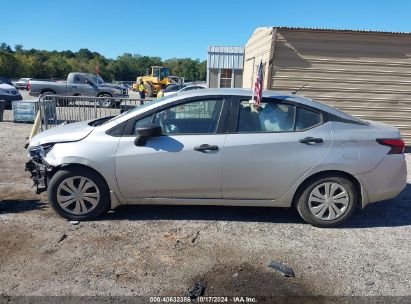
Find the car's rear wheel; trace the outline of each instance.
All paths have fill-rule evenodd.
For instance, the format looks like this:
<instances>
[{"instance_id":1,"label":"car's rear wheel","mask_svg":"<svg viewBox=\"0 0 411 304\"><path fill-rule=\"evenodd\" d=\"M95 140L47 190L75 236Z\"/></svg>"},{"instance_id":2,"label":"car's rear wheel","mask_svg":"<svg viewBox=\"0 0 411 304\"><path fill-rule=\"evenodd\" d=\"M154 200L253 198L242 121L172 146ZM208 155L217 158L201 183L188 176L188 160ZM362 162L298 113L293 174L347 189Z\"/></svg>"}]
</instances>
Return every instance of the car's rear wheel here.
<instances>
[{"instance_id":1,"label":"car's rear wheel","mask_svg":"<svg viewBox=\"0 0 411 304\"><path fill-rule=\"evenodd\" d=\"M102 214L107 211L110 205L109 193L109 189L105 181L100 175L93 171L82 168L69 168L57 172L50 181L48 191L48 199L53 209L61 216L70 220L87 220L92 219Z\"/></svg>"},{"instance_id":2,"label":"car's rear wheel","mask_svg":"<svg viewBox=\"0 0 411 304\"><path fill-rule=\"evenodd\" d=\"M304 220L314 226L319 227L330 227L338 225L347 220L352 214L355 211L358 199L358 195L357 190L351 181L343 176L335 175L333 176L323 176L316 179L307 184L301 194L297 197L296 206L299 213Z\"/></svg>"},{"instance_id":3,"label":"car's rear wheel","mask_svg":"<svg viewBox=\"0 0 411 304\"><path fill-rule=\"evenodd\" d=\"M45 96L50 96L57 95L56 92L49 90L43 91L40 97L41 99L43 96L43 100L48 101L54 100L52 98L48 98ZM68 106L68 100L63 98L54 98L55 102L56 102L56 106L57 106L61 107Z\"/></svg>"}]
</instances>

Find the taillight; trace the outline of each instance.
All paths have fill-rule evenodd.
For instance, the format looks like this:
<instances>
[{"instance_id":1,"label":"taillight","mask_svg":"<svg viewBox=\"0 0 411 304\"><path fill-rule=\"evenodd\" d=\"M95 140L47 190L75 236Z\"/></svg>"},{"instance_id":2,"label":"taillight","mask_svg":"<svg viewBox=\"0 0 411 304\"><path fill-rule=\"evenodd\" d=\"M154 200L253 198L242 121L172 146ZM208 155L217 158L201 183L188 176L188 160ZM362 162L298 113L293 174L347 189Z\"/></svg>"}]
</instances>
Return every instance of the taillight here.
<instances>
[{"instance_id":1,"label":"taillight","mask_svg":"<svg viewBox=\"0 0 411 304\"><path fill-rule=\"evenodd\" d=\"M388 154L400 154L404 153L405 149L405 142L401 139L377 139L377 141L379 144L391 147L391 149Z\"/></svg>"}]
</instances>

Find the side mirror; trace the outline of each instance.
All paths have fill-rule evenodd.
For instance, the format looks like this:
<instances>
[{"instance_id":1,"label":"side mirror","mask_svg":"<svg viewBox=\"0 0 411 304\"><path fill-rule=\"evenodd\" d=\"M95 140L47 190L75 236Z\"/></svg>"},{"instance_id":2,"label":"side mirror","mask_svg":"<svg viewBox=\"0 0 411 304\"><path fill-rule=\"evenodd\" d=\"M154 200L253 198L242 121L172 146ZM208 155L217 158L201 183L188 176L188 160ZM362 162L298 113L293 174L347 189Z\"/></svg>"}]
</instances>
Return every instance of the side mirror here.
<instances>
[{"instance_id":1,"label":"side mirror","mask_svg":"<svg viewBox=\"0 0 411 304\"><path fill-rule=\"evenodd\" d=\"M145 146L147 139L148 138L161 136L162 132L161 126L154 124L150 123L152 124L147 124L142 126L137 129L137 135L138 135L134 142L135 146Z\"/></svg>"}]
</instances>

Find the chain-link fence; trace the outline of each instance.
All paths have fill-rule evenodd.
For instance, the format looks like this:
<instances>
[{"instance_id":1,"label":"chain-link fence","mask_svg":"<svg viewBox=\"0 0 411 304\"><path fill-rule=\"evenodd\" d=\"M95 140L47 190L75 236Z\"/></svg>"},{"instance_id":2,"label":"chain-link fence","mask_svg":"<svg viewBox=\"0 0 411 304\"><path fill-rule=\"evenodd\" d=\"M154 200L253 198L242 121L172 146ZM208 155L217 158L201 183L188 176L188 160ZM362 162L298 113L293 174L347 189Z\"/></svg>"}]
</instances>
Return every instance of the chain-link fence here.
<instances>
[{"instance_id":1,"label":"chain-link fence","mask_svg":"<svg viewBox=\"0 0 411 304\"><path fill-rule=\"evenodd\" d=\"M116 116L129 109L143 104L152 100L153 99L147 99L143 100L136 98L127 98L97 97L75 96L45 95L39 97L39 108L41 120L41 129L42 131L58 125L88 120L101 118L109 116Z\"/></svg>"}]
</instances>

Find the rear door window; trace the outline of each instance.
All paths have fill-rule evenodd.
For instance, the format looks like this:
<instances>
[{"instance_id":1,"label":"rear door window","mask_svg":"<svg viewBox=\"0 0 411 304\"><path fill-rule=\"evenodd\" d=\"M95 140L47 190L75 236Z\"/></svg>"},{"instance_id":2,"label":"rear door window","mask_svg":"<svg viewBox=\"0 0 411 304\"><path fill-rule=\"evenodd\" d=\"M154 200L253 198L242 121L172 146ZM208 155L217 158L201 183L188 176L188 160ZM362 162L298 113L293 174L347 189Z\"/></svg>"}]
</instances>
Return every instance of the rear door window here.
<instances>
[{"instance_id":1,"label":"rear door window","mask_svg":"<svg viewBox=\"0 0 411 304\"><path fill-rule=\"evenodd\" d=\"M259 107L248 100L244 100L240 102L237 126L237 132L242 133L286 132L303 131L314 127L323 123L322 113L292 104L284 103L278 100L266 98L264 98Z\"/></svg>"},{"instance_id":2,"label":"rear door window","mask_svg":"<svg viewBox=\"0 0 411 304\"><path fill-rule=\"evenodd\" d=\"M261 132L287 132L294 131L295 119L295 105L284 104L274 101L262 102L258 108L254 103L251 103L247 100L240 103L238 124L237 127L237 131L241 133L246 132L258 133Z\"/></svg>"}]
</instances>

